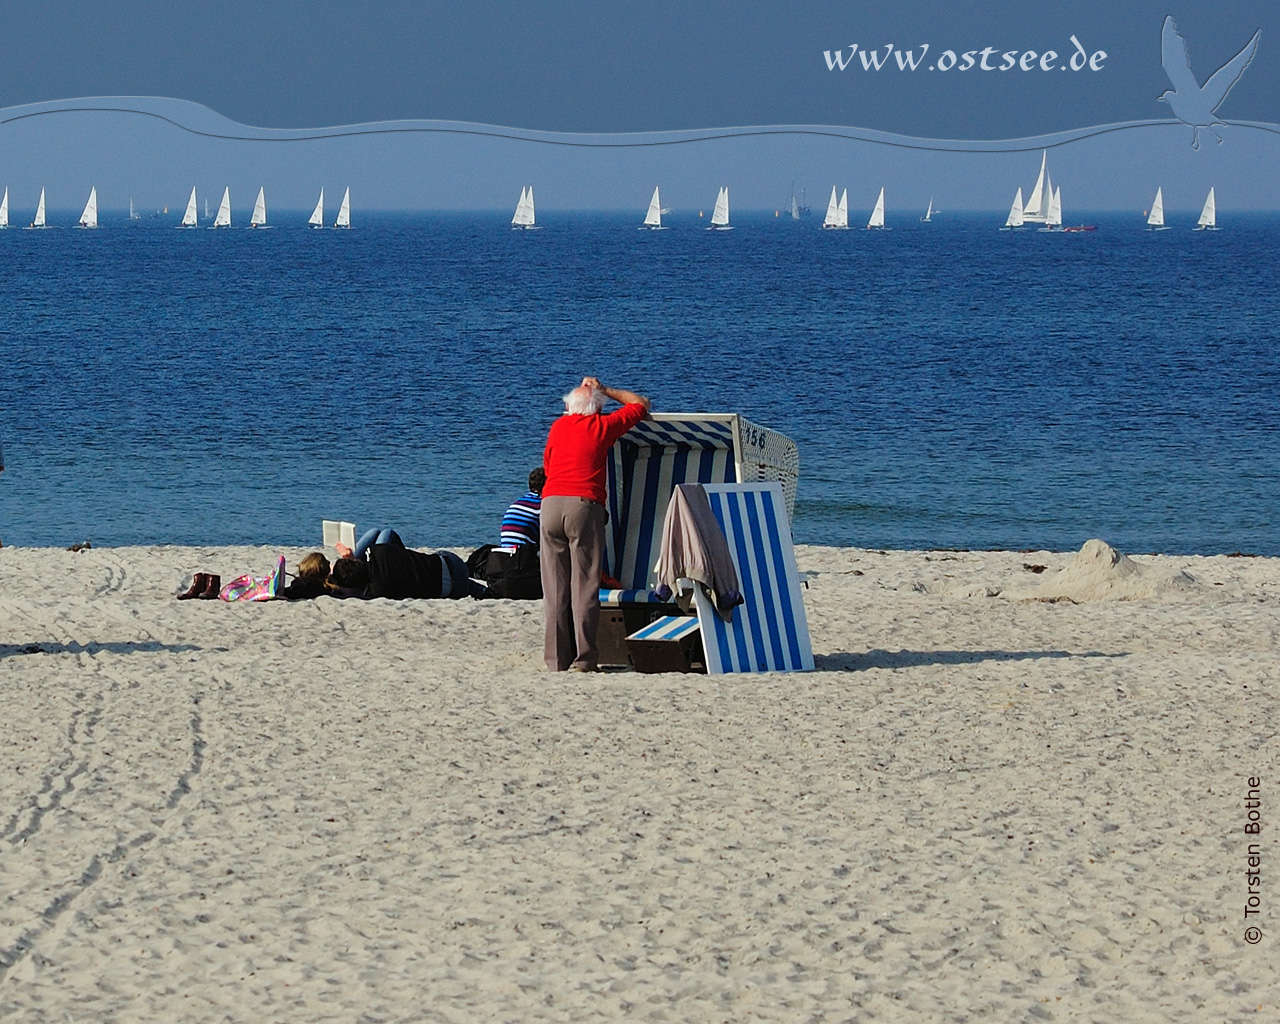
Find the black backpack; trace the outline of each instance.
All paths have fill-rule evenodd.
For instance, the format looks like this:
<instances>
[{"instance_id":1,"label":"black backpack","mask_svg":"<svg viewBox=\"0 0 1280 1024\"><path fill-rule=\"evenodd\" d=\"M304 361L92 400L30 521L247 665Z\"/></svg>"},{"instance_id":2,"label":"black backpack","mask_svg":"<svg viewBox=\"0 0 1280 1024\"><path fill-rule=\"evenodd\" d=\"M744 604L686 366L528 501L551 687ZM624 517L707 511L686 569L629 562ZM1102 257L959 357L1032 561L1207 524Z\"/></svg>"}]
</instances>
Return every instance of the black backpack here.
<instances>
[{"instance_id":1,"label":"black backpack","mask_svg":"<svg viewBox=\"0 0 1280 1024\"><path fill-rule=\"evenodd\" d=\"M532 545L519 545L513 550L494 546L487 553L483 578L489 590L489 596L514 600L539 600L543 597L538 549Z\"/></svg>"}]
</instances>

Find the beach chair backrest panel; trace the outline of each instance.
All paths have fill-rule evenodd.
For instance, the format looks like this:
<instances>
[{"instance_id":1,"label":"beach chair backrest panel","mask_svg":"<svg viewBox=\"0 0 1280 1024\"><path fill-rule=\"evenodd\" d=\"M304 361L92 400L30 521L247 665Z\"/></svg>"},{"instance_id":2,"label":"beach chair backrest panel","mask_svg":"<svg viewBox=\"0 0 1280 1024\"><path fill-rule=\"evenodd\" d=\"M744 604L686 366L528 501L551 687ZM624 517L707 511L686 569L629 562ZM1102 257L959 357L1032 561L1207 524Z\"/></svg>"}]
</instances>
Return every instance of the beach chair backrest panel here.
<instances>
[{"instance_id":1,"label":"beach chair backrest panel","mask_svg":"<svg viewBox=\"0 0 1280 1024\"><path fill-rule=\"evenodd\" d=\"M714 515L725 535L737 571L744 604L735 608L731 622L723 621L699 587L694 590L709 673L812 670L814 663L782 485L776 481L759 483L707 485L705 489Z\"/></svg>"},{"instance_id":2,"label":"beach chair backrest panel","mask_svg":"<svg viewBox=\"0 0 1280 1024\"><path fill-rule=\"evenodd\" d=\"M723 483L737 481L733 415L684 420L667 417L642 422L614 445L607 466L610 523L606 536L606 570L623 584L624 589L648 588L658 555L667 507L676 486L683 483Z\"/></svg>"},{"instance_id":3,"label":"beach chair backrest panel","mask_svg":"<svg viewBox=\"0 0 1280 1024\"><path fill-rule=\"evenodd\" d=\"M796 443L788 436L738 417L736 446L738 467L738 482L775 481L782 483L788 516L793 519L799 472L799 458Z\"/></svg>"}]
</instances>

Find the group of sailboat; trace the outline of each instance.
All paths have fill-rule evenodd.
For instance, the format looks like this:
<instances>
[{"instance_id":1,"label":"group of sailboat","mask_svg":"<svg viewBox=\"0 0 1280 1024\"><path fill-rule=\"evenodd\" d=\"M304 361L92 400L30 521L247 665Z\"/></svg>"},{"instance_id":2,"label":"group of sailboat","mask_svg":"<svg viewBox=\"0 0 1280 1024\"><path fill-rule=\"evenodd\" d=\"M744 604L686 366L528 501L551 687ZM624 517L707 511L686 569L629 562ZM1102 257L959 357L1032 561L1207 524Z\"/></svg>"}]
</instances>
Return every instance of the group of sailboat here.
<instances>
[{"instance_id":1,"label":"group of sailboat","mask_svg":"<svg viewBox=\"0 0 1280 1024\"><path fill-rule=\"evenodd\" d=\"M350 190L348 186L345 191L337 216L333 225L334 229L343 228L350 228ZM324 190L321 188L317 203L308 221L309 226L316 228L324 228Z\"/></svg>"},{"instance_id":2,"label":"group of sailboat","mask_svg":"<svg viewBox=\"0 0 1280 1024\"><path fill-rule=\"evenodd\" d=\"M231 213L229 193L229 187L225 187L223 196L211 228L231 228ZM198 224L197 189L193 186L183 217L179 225L182 228L197 228ZM263 202L262 219L265 224L265 204ZM204 216L208 217L207 199ZM259 201L262 202L262 194L260 190ZM255 209L255 215L259 212Z\"/></svg>"},{"instance_id":3,"label":"group of sailboat","mask_svg":"<svg viewBox=\"0 0 1280 1024\"><path fill-rule=\"evenodd\" d=\"M96 186L93 186L78 222L78 227L96 229L99 225ZM268 228L264 188L260 188L248 226L258 229ZM184 228L196 228L198 224L197 189L193 186L180 226ZM231 227L231 210L228 186L224 191L212 228ZM28 228L39 229L50 227L46 219L46 195L43 187L34 217ZM348 186L333 227L350 228L350 190ZM0 201L0 228L9 228L9 197L7 186ZM309 223L313 226L323 226L323 189ZM133 203L130 198L129 220L140 220Z\"/></svg>"},{"instance_id":4,"label":"group of sailboat","mask_svg":"<svg viewBox=\"0 0 1280 1024\"><path fill-rule=\"evenodd\" d=\"M1192 230L1217 230L1216 221L1216 205L1214 188L1211 187L1204 203L1196 227ZM1165 224L1162 187L1158 187L1157 192L1147 217L1148 230L1157 231L1168 230L1169 226Z\"/></svg>"},{"instance_id":5,"label":"group of sailboat","mask_svg":"<svg viewBox=\"0 0 1280 1024\"><path fill-rule=\"evenodd\" d=\"M847 189L843 190L837 201L836 187L833 186L826 215L822 225L823 229L849 229ZM881 188L876 203L866 227L870 229L891 230L885 227L884 208L884 189ZM932 203L930 199L930 212L932 212Z\"/></svg>"},{"instance_id":6,"label":"group of sailboat","mask_svg":"<svg viewBox=\"0 0 1280 1024\"><path fill-rule=\"evenodd\" d=\"M1042 164L1034 188L1024 204L1022 189L1018 187L1006 221L1000 230L1015 230L1034 224L1040 224L1039 232L1085 232L1097 230L1094 225L1063 226L1061 188L1054 186L1047 168L1047 149L1042 153Z\"/></svg>"}]
</instances>

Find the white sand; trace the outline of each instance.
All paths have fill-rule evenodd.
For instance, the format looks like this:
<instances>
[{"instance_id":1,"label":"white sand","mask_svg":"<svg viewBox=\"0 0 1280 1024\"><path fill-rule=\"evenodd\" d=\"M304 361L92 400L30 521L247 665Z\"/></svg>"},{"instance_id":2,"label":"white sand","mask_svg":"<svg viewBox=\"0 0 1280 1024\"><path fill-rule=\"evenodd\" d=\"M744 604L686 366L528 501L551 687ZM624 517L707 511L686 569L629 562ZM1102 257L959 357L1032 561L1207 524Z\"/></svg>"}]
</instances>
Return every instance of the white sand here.
<instances>
[{"instance_id":1,"label":"white sand","mask_svg":"<svg viewBox=\"0 0 1280 1024\"><path fill-rule=\"evenodd\" d=\"M1280 1019L1278 863L1280 559L1139 557L1121 574L1106 555L865 551L801 548L817 673L728 677L546 674L539 663L540 603L321 601L248 605L172 600L194 570L267 571L276 550L143 548L67 551L0 549L0 1021L219 1021L1251 1021ZM1262 777L1262 915L1245 921L1248 776ZM1265 934L1257 946L1242 937L1255 922Z\"/></svg>"}]
</instances>

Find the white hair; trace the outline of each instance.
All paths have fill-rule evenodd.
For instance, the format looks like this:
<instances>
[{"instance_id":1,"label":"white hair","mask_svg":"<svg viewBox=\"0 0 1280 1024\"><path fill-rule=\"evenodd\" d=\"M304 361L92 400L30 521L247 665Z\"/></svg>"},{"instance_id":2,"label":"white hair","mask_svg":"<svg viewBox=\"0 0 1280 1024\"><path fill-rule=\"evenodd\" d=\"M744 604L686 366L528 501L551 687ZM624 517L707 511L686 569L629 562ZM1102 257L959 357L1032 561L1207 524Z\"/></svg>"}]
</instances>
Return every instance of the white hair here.
<instances>
[{"instance_id":1,"label":"white hair","mask_svg":"<svg viewBox=\"0 0 1280 1024\"><path fill-rule=\"evenodd\" d=\"M606 399L603 393L583 384L562 397L567 413L573 415L592 415L600 413L605 405Z\"/></svg>"}]
</instances>

